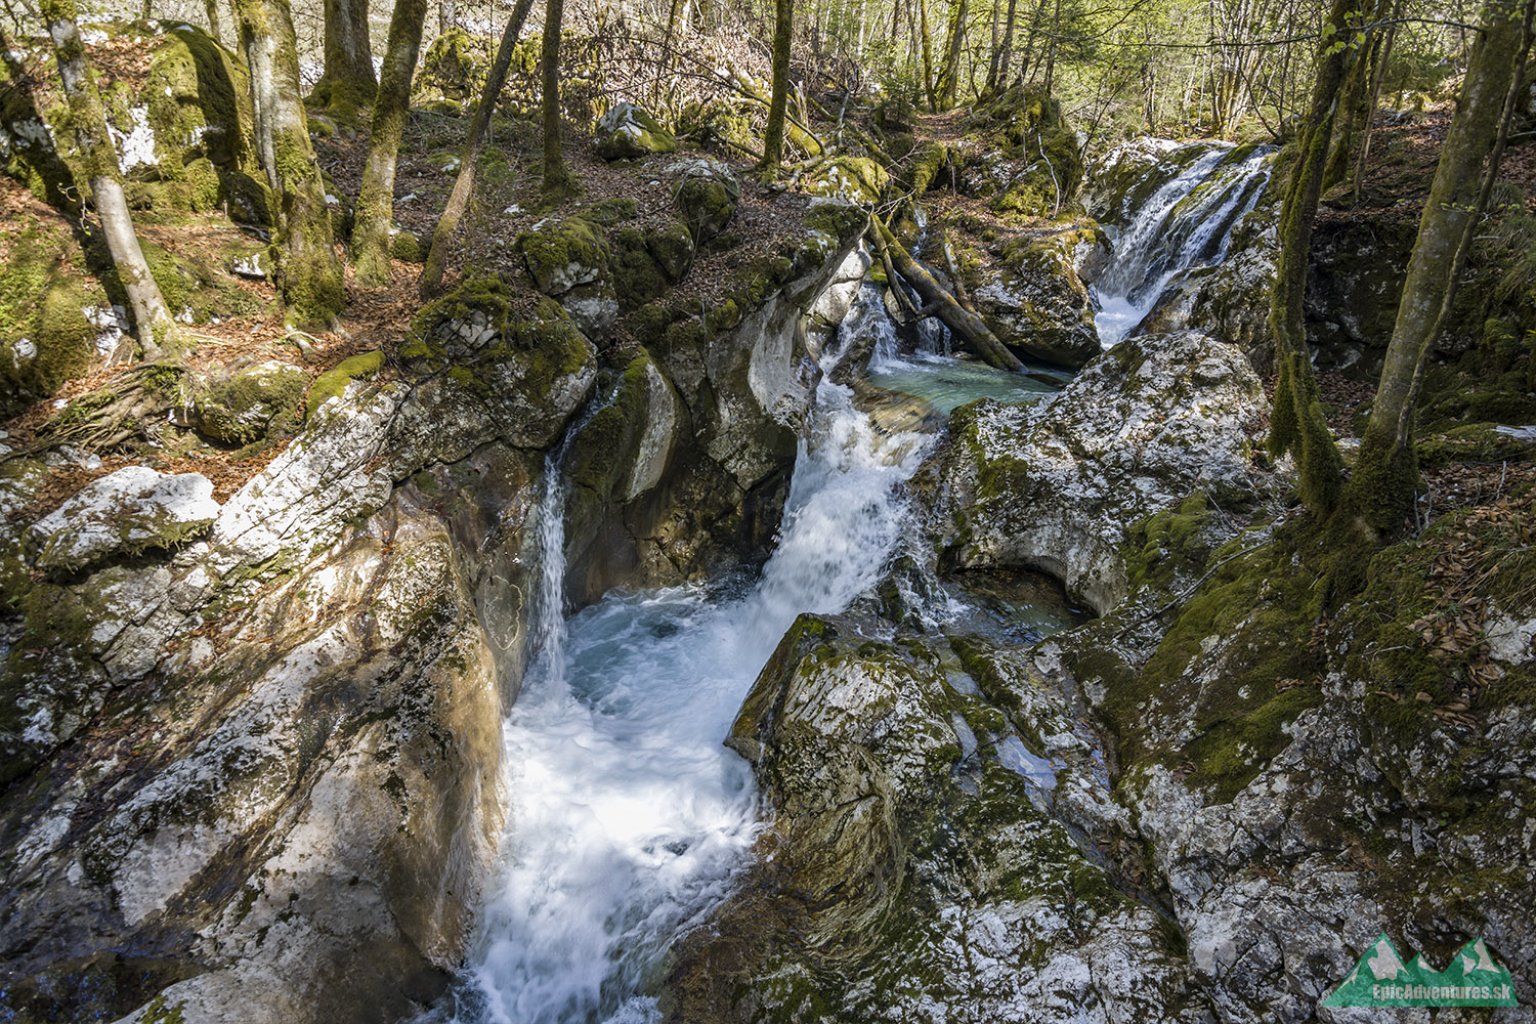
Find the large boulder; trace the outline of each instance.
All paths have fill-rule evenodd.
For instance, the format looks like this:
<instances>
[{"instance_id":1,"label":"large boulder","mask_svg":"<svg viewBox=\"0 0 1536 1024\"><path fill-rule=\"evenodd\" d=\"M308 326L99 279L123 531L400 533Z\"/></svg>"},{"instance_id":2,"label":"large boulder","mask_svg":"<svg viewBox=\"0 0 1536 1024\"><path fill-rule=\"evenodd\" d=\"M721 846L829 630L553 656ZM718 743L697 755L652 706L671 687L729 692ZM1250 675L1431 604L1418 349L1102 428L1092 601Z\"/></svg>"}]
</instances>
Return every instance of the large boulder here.
<instances>
[{"instance_id":1,"label":"large boulder","mask_svg":"<svg viewBox=\"0 0 1536 1024\"><path fill-rule=\"evenodd\" d=\"M674 203L687 223L697 247L702 247L721 233L734 216L741 190L739 181L728 166L716 161L699 159L675 164L667 170L675 176Z\"/></svg>"},{"instance_id":2,"label":"large boulder","mask_svg":"<svg viewBox=\"0 0 1536 1024\"><path fill-rule=\"evenodd\" d=\"M1132 523L1175 504L1194 489L1206 490L1228 503L1252 498L1263 479L1255 469L1256 442L1268 410L1261 383L1239 349L1194 332L1133 338L1095 358L1058 396L1032 405L1005 405L989 399L957 410L951 422L951 441L942 456L942 510L936 528L947 559L956 566L1023 565L1048 571L1099 612L1113 607L1126 593L1126 578L1120 548Z\"/></svg>"},{"instance_id":3,"label":"large boulder","mask_svg":"<svg viewBox=\"0 0 1536 1024\"><path fill-rule=\"evenodd\" d=\"M596 128L596 149L605 160L630 159L675 152L678 145L673 134L645 109L627 101L621 101L609 109L598 121Z\"/></svg>"},{"instance_id":4,"label":"large boulder","mask_svg":"<svg viewBox=\"0 0 1536 1024\"><path fill-rule=\"evenodd\" d=\"M996 259L978 266L972 273L971 295L979 313L1000 340L1024 356L1074 368L1084 365L1102 350L1094 323L1094 303L1077 271L1077 252L1080 246L1093 250L1094 229L1074 229L1012 239L997 246Z\"/></svg>"},{"instance_id":5,"label":"large boulder","mask_svg":"<svg viewBox=\"0 0 1536 1024\"><path fill-rule=\"evenodd\" d=\"M906 637L894 643L868 639L852 618L801 617L786 635L749 694L727 742L750 762L775 815L759 862L735 899L685 942L667 989L668 1019L745 1021L886 1019L1044 1022L1137 1020L1200 1021L1204 1012L1185 987L1182 956L1153 909L1126 895L1049 811L1056 791L1088 785L1107 803L1106 787L1067 767L1080 740L1058 704L1042 718L1022 710L1050 703L1029 682L992 684L1000 704L933 642ZM1018 684L1022 700L1002 692Z\"/></svg>"}]
</instances>

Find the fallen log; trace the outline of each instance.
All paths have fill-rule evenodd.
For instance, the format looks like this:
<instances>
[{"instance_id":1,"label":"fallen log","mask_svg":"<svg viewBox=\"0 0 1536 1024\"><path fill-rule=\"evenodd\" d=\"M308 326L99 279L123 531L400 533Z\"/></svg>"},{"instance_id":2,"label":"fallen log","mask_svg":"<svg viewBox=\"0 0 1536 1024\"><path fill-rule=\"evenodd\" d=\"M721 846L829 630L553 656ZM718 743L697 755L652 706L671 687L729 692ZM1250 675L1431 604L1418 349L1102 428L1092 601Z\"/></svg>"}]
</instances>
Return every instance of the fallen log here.
<instances>
[{"instance_id":1,"label":"fallen log","mask_svg":"<svg viewBox=\"0 0 1536 1024\"><path fill-rule=\"evenodd\" d=\"M959 343L995 368L1019 372L1030 373L1024 365L990 330L979 316L963 307L901 244L878 214L871 217L871 237L884 256L888 256L898 273L908 282L934 313L950 330Z\"/></svg>"}]
</instances>

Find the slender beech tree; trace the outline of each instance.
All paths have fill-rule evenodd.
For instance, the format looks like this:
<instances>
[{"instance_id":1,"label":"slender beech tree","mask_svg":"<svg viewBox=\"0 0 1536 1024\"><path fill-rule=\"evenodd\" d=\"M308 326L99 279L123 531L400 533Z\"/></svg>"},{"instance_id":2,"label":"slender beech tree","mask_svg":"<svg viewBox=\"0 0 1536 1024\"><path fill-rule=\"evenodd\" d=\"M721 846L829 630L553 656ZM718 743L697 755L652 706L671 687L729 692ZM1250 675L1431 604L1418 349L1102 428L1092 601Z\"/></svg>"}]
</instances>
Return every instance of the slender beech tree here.
<instances>
[{"instance_id":1,"label":"slender beech tree","mask_svg":"<svg viewBox=\"0 0 1536 1024\"><path fill-rule=\"evenodd\" d=\"M772 56L770 103L764 135L763 157L760 165L765 174L774 175L782 161L788 96L790 58L793 35L793 0L775 0L775 27Z\"/></svg>"},{"instance_id":2,"label":"slender beech tree","mask_svg":"<svg viewBox=\"0 0 1536 1024\"><path fill-rule=\"evenodd\" d=\"M1532 0L1486 0L1481 31L1473 46L1456 112L1443 145L1432 186L1422 214L1379 384L1344 508L1372 536L1397 529L1413 511L1418 476L1412 442L1416 403L1428 354L1443 325L1475 231L1497 174L1503 136L1518 93L1525 54L1530 45Z\"/></svg>"},{"instance_id":3,"label":"slender beech tree","mask_svg":"<svg viewBox=\"0 0 1536 1024\"><path fill-rule=\"evenodd\" d=\"M451 242L472 197L479 155L488 131L501 92L507 79L514 49L532 5L532 0L519 0L504 29L501 40L460 155L460 165L453 189L435 228L426 263L418 284L420 294L424 297L434 295L441 286Z\"/></svg>"},{"instance_id":4,"label":"slender beech tree","mask_svg":"<svg viewBox=\"0 0 1536 1024\"><path fill-rule=\"evenodd\" d=\"M543 33L541 58L543 145L543 192L550 199L561 197L572 190L574 181L564 160L561 134L562 122L560 103L560 76L559 55L563 15L563 0L546 0L546 13Z\"/></svg>"},{"instance_id":5,"label":"slender beech tree","mask_svg":"<svg viewBox=\"0 0 1536 1024\"><path fill-rule=\"evenodd\" d=\"M939 106L944 109L952 108L957 101L968 9L967 0L956 0L949 34L945 66L941 76L937 98Z\"/></svg>"},{"instance_id":6,"label":"slender beech tree","mask_svg":"<svg viewBox=\"0 0 1536 1024\"><path fill-rule=\"evenodd\" d=\"M55 51L58 70L67 105L67 115L115 271L128 299L143 356L147 359L160 359L173 354L178 340L176 326L147 264L133 224L122 182L119 160L109 132L99 91L78 29L75 0L42 0L40 10ZM120 351L113 354L114 361L130 357L132 352Z\"/></svg>"},{"instance_id":7,"label":"slender beech tree","mask_svg":"<svg viewBox=\"0 0 1536 1024\"><path fill-rule=\"evenodd\" d=\"M1303 307L1310 245L1328 149L1343 82L1348 71L1362 9L1367 0L1334 0L1320 41L1310 113L1296 142L1281 209L1278 233L1279 252L1269 318L1278 375L1273 407L1270 446L1275 453L1292 452L1297 459L1300 494L1306 506L1323 515L1332 511L1337 503L1343 464L1325 418L1305 338Z\"/></svg>"},{"instance_id":8,"label":"slender beech tree","mask_svg":"<svg viewBox=\"0 0 1536 1024\"><path fill-rule=\"evenodd\" d=\"M323 180L309 136L301 92L295 37L288 0L233 0L239 36L250 76L258 152L274 199L279 282L293 323L322 327L332 322L344 303L343 272L335 250Z\"/></svg>"},{"instance_id":9,"label":"slender beech tree","mask_svg":"<svg viewBox=\"0 0 1536 1024\"><path fill-rule=\"evenodd\" d=\"M323 0L323 72L314 89L314 98L330 111L347 118L353 117L373 103L378 86L373 63L369 31L369 0Z\"/></svg>"},{"instance_id":10,"label":"slender beech tree","mask_svg":"<svg viewBox=\"0 0 1536 1024\"><path fill-rule=\"evenodd\" d=\"M402 133L408 118L411 86L419 53L428 4L427 0L397 0L391 19L380 84L373 111L370 138L358 198L351 241L358 281L375 286L388 284L392 275L389 254L393 215L393 192Z\"/></svg>"}]
</instances>

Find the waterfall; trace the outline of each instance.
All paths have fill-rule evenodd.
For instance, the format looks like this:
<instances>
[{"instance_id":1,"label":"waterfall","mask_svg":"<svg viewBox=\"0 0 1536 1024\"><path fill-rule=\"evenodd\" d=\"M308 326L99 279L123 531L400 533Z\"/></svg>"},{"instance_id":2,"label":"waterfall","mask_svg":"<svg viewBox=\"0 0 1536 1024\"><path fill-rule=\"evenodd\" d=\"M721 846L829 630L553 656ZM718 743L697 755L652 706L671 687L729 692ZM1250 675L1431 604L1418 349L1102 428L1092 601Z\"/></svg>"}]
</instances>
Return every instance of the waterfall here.
<instances>
[{"instance_id":1,"label":"waterfall","mask_svg":"<svg viewBox=\"0 0 1536 1024\"><path fill-rule=\"evenodd\" d=\"M645 994L672 939L718 906L747 862L762 823L750 767L721 745L744 698L783 633L800 612L836 613L875 582L908 523L900 486L915 472L929 441L923 434L882 434L854 405L851 390L823 379L799 450L776 550L751 586L697 585L610 596L565 621L560 618L563 485L558 480L559 455L552 457L540 530L545 556L537 630L544 646L504 727L509 823L504 843L505 871L488 892L480 936L454 1000L453 1017L462 1024L532 1024L654 1021L658 1012Z\"/></svg>"},{"instance_id":2,"label":"waterfall","mask_svg":"<svg viewBox=\"0 0 1536 1024\"><path fill-rule=\"evenodd\" d=\"M1197 143L1172 149L1173 160L1154 162L1129 189L1118 213L1120 219L1110 262L1091 289L1098 308L1096 322L1101 341L1109 347L1135 330L1176 278L1200 266L1214 265L1225 258L1233 225L1257 204L1270 177L1273 146L1235 147L1228 144Z\"/></svg>"}]
</instances>

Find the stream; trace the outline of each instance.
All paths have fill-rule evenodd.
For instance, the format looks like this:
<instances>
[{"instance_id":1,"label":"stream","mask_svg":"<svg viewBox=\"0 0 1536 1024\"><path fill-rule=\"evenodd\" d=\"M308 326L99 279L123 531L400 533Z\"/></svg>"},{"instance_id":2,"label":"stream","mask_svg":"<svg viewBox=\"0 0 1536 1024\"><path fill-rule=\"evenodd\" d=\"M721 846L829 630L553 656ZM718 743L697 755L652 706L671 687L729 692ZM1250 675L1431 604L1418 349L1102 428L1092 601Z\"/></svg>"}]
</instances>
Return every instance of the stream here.
<instances>
[{"instance_id":1,"label":"stream","mask_svg":"<svg viewBox=\"0 0 1536 1024\"><path fill-rule=\"evenodd\" d=\"M1030 403L1055 390L1046 383L949 355L946 332L930 326L902 345L879 286L865 283L821 363L823 374L798 454L776 547L759 574L667 589L613 593L571 617L564 614L563 448L550 456L540 511L542 582L532 628L535 657L504 730L505 791L510 802L502 874L488 890L477 942L447 1012L456 1024L638 1024L660 1020L653 992L672 940L710 915L747 865L764 821L751 770L722 743L762 666L799 613L837 614L876 582L911 526L904 488L932 445L934 434L882 429L857 405L853 388L832 379L840 361L862 351L868 385L919 400L944 414L979 397ZM1121 242L1096 291L1100 329L1109 345L1135 327L1176 273L1221 258L1232 223L1254 203L1268 169L1260 154L1234 159L1231 147L1214 147L1150 193L1119 231ZM947 583L940 617L1014 643L1028 643L1067 624L1072 614L1052 591L1011 580L992 590ZM1021 754L1019 771L1042 771Z\"/></svg>"}]
</instances>

